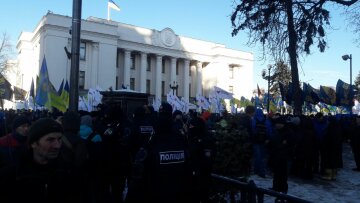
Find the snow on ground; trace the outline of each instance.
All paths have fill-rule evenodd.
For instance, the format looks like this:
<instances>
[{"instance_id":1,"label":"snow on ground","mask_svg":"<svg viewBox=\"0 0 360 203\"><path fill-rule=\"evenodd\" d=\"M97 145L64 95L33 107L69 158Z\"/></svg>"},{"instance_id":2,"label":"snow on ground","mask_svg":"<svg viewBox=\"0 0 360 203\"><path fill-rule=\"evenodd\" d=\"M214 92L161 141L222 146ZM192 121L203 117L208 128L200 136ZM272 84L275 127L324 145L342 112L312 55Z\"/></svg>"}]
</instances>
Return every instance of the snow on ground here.
<instances>
[{"instance_id":1,"label":"snow on ground","mask_svg":"<svg viewBox=\"0 0 360 203\"><path fill-rule=\"evenodd\" d=\"M360 203L360 172L351 171L353 170L351 169L356 167L351 149L348 143L344 143L343 150L343 168L339 169L337 177L335 181L329 181L323 180L318 176L314 176L314 180L303 180L299 178L289 176L288 181L289 191L288 189L288 194L294 196L313 202L318 203ZM268 174L266 178L262 178L256 175L252 175L248 180L254 180L255 184L259 187L266 189L272 187L272 176ZM265 195L265 202L274 202L273 198Z\"/></svg>"}]
</instances>

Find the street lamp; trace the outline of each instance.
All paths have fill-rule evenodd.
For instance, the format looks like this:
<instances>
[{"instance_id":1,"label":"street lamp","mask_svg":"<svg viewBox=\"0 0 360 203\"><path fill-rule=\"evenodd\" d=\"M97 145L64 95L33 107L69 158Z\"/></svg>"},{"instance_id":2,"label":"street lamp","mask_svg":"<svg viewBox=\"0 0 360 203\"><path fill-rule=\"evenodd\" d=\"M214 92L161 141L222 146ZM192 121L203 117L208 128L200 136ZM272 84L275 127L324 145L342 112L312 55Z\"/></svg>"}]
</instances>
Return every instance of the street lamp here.
<instances>
[{"instance_id":1,"label":"street lamp","mask_svg":"<svg viewBox=\"0 0 360 203\"><path fill-rule=\"evenodd\" d=\"M71 30L72 39L71 60L70 82L69 99L69 110L75 111L76 112L78 111L79 91L79 58L80 42L81 22L82 0L73 0L72 26L72 32ZM68 52L66 52L66 53L69 58Z\"/></svg>"},{"instance_id":2,"label":"street lamp","mask_svg":"<svg viewBox=\"0 0 360 203\"><path fill-rule=\"evenodd\" d=\"M352 103L353 96L352 83L352 56L351 54L349 55L344 55L343 54L342 59L345 61L349 59L350 59L350 96L349 94L350 98L350 102ZM352 107L350 107L350 114L352 114Z\"/></svg>"},{"instance_id":3,"label":"street lamp","mask_svg":"<svg viewBox=\"0 0 360 203\"><path fill-rule=\"evenodd\" d=\"M173 81L173 86L170 82L169 86L173 91L173 95L175 95L175 89L177 92L178 86L178 85L176 81Z\"/></svg>"}]
</instances>

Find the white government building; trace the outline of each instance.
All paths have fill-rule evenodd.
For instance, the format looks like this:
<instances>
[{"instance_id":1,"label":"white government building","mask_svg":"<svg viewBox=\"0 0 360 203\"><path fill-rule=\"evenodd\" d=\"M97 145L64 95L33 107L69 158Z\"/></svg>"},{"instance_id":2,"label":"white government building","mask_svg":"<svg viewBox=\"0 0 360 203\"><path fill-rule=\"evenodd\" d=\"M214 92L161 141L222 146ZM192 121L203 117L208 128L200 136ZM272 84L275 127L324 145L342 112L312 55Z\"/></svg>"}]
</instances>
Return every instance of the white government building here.
<instances>
[{"instance_id":1,"label":"white government building","mask_svg":"<svg viewBox=\"0 0 360 203\"><path fill-rule=\"evenodd\" d=\"M79 91L99 86L102 90L106 90L110 87L115 90L123 87L140 92L148 93L158 98L162 98L171 90L170 85L177 84L176 94L188 101L199 94L207 97L215 85L234 94L234 97L238 99L242 96L248 98L252 97L253 70L254 58L252 53L245 52L226 48L224 45L177 35L171 28L165 28L160 31L93 17L81 21L80 67L79 72ZM71 51L71 35L69 31L72 24L72 17L55 14L48 12L39 22L33 32L22 32L19 37L17 45L18 55L18 67L21 73L22 89L30 90L31 81L39 72L44 55L45 55L50 79L57 89L63 79L70 81L70 72L71 62L67 57L64 47Z\"/></svg>"}]
</instances>

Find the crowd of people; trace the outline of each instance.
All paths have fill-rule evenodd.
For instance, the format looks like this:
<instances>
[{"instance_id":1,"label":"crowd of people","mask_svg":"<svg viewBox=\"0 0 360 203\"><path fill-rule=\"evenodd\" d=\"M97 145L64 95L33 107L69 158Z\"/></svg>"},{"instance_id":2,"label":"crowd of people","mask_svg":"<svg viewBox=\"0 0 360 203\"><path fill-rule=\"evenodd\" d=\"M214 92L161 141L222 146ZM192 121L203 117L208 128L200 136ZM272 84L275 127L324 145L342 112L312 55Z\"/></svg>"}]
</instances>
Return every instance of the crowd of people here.
<instances>
[{"instance_id":1,"label":"crowd of people","mask_svg":"<svg viewBox=\"0 0 360 203\"><path fill-rule=\"evenodd\" d=\"M273 179L273 187L269 189L284 193L287 193L288 189L287 181L289 173L294 176L308 180L313 179L315 175L326 181L336 181L337 171L343 167L342 152L343 143L350 143L356 165L353 171L360 172L360 166L359 152L360 146L360 117L355 115L325 115L320 112L307 116L303 115L299 116L289 115L272 114L264 115L261 109L256 109L252 106L248 106L245 111L249 118L248 126L250 137L252 137L253 155L253 172L259 176L265 178L269 173Z\"/></svg>"},{"instance_id":2,"label":"crowd of people","mask_svg":"<svg viewBox=\"0 0 360 203\"><path fill-rule=\"evenodd\" d=\"M170 104L162 103L157 113L151 106L140 106L134 111L131 119L126 117L119 105L102 105L100 109L91 113L67 111L66 113L40 111L8 112L0 112L0 195L3 202L90 202L94 203L135 202L210 202L211 176L215 156L217 151L216 140L209 130L215 128L215 123L226 118L227 114L209 120L211 114L207 112L200 114L193 112L186 114L173 110ZM304 179L311 179L315 173L328 182L336 180L336 173L342 166L342 142L350 140L357 168L353 171L360 171L360 116L346 117L325 116L321 113L311 116L300 116L273 114L264 115L262 110L249 105L241 115L245 119L240 119L238 124L245 127L249 135L252 148L251 167L252 172L264 178L270 174L273 178L273 190L286 193L288 189L287 180L289 172Z\"/></svg>"},{"instance_id":3,"label":"crowd of people","mask_svg":"<svg viewBox=\"0 0 360 203\"><path fill-rule=\"evenodd\" d=\"M64 113L34 112L5 112L2 122L3 133L0 139L0 190L1 202L93 202L109 203L118 202L208 202L209 195L214 143L207 132L205 121L194 112L185 117L180 111L174 111L169 103L162 103L158 112L154 111L151 106L141 106L136 109L131 120L126 117L120 106L116 105L102 105L98 111L92 113L68 111Z\"/></svg>"}]
</instances>

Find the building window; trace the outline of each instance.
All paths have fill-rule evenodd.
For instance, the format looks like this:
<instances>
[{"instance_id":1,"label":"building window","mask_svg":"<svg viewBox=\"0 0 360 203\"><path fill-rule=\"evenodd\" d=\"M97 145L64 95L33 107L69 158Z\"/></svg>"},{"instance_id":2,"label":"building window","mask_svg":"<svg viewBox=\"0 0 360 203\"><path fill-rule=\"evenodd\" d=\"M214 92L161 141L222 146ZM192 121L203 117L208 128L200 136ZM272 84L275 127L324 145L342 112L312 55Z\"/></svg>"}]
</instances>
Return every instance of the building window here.
<instances>
[{"instance_id":1,"label":"building window","mask_svg":"<svg viewBox=\"0 0 360 203\"><path fill-rule=\"evenodd\" d=\"M234 67L230 66L229 69L229 78L232 79L234 78Z\"/></svg>"},{"instance_id":2,"label":"building window","mask_svg":"<svg viewBox=\"0 0 360 203\"><path fill-rule=\"evenodd\" d=\"M233 93L233 86L229 86L229 92L232 93Z\"/></svg>"},{"instance_id":3,"label":"building window","mask_svg":"<svg viewBox=\"0 0 360 203\"><path fill-rule=\"evenodd\" d=\"M135 78L130 78L130 88L131 90L135 90Z\"/></svg>"},{"instance_id":4,"label":"building window","mask_svg":"<svg viewBox=\"0 0 360 203\"><path fill-rule=\"evenodd\" d=\"M136 55L133 53L132 52L130 57L131 63L131 69L135 69L135 63Z\"/></svg>"},{"instance_id":5,"label":"building window","mask_svg":"<svg viewBox=\"0 0 360 203\"><path fill-rule=\"evenodd\" d=\"M84 89L85 85L85 71L79 71L79 82L78 80L79 85L79 89Z\"/></svg>"},{"instance_id":6,"label":"building window","mask_svg":"<svg viewBox=\"0 0 360 203\"><path fill-rule=\"evenodd\" d=\"M177 61L176 64L176 75L179 75L179 61Z\"/></svg>"},{"instance_id":7,"label":"building window","mask_svg":"<svg viewBox=\"0 0 360 203\"><path fill-rule=\"evenodd\" d=\"M146 93L150 94L151 84L150 80L146 80Z\"/></svg>"},{"instance_id":8,"label":"building window","mask_svg":"<svg viewBox=\"0 0 360 203\"><path fill-rule=\"evenodd\" d=\"M162 73L165 73L165 60L163 58L162 63Z\"/></svg>"},{"instance_id":9,"label":"building window","mask_svg":"<svg viewBox=\"0 0 360 203\"><path fill-rule=\"evenodd\" d=\"M151 57L149 56L147 56L147 71L149 71L150 73L151 69Z\"/></svg>"},{"instance_id":10,"label":"building window","mask_svg":"<svg viewBox=\"0 0 360 203\"><path fill-rule=\"evenodd\" d=\"M162 81L161 84L161 95L164 96L165 96L165 81Z\"/></svg>"},{"instance_id":11,"label":"building window","mask_svg":"<svg viewBox=\"0 0 360 203\"><path fill-rule=\"evenodd\" d=\"M80 60L86 60L86 43L85 42L81 42L80 45L79 56Z\"/></svg>"}]
</instances>

